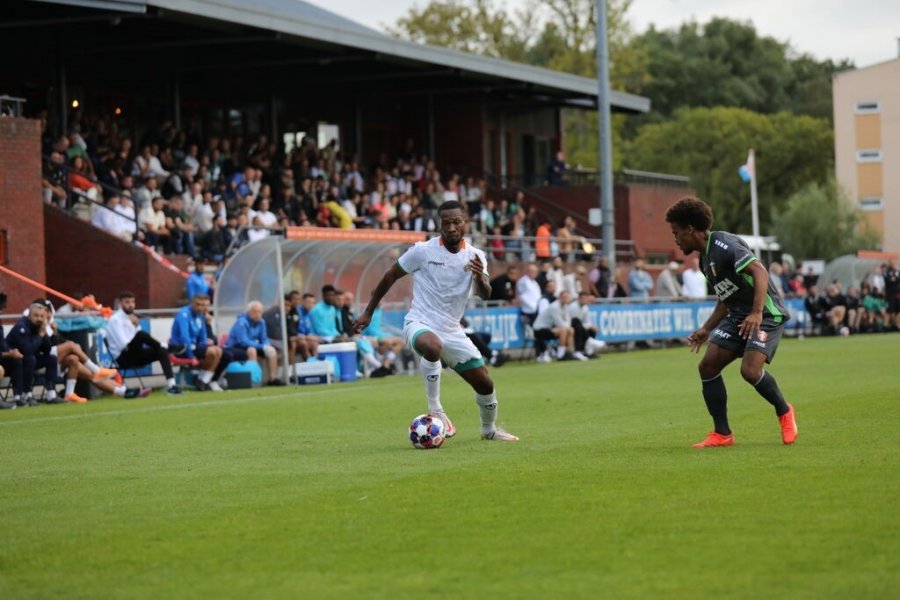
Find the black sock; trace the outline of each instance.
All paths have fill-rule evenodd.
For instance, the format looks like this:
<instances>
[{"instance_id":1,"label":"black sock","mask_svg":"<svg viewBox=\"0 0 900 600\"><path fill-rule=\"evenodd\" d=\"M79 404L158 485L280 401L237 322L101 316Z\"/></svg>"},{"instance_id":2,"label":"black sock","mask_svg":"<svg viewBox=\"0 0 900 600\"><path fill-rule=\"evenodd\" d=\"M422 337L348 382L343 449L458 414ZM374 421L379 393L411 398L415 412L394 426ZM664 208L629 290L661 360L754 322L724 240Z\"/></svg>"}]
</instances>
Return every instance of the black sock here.
<instances>
[{"instance_id":1,"label":"black sock","mask_svg":"<svg viewBox=\"0 0 900 600\"><path fill-rule=\"evenodd\" d=\"M731 432L727 417L727 391L721 373L712 378L702 381L703 396L709 412L713 419L715 431L720 434L728 436Z\"/></svg>"},{"instance_id":2,"label":"black sock","mask_svg":"<svg viewBox=\"0 0 900 600\"><path fill-rule=\"evenodd\" d=\"M763 375L760 379L754 386L757 392L774 407L778 416L782 416L790 410L773 376L764 370Z\"/></svg>"}]
</instances>

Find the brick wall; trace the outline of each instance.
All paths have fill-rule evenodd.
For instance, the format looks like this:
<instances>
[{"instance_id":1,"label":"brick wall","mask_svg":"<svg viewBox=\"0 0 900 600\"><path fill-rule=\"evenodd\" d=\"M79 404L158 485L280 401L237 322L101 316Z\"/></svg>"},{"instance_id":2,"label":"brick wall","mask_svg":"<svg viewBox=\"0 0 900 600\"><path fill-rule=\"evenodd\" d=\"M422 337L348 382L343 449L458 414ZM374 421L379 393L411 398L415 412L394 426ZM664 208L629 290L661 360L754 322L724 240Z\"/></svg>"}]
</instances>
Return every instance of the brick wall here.
<instances>
[{"instance_id":1,"label":"brick wall","mask_svg":"<svg viewBox=\"0 0 900 600\"><path fill-rule=\"evenodd\" d=\"M47 271L48 286L66 294L92 293L100 303L111 307L120 291L127 290L135 292L138 308L169 308L181 305L185 294L185 279L157 263L142 250L98 229L89 223L76 218L48 204L43 212L47 230L46 245Z\"/></svg>"},{"instance_id":2,"label":"brick wall","mask_svg":"<svg viewBox=\"0 0 900 600\"><path fill-rule=\"evenodd\" d=\"M6 267L39 282L45 282L43 203L41 185L40 122L36 120L7 117L1 117L0 122L0 230L5 230L7 238L7 260ZM17 312L34 299L43 295L39 290L4 274L0 274L0 289L8 295L8 308L5 312Z\"/></svg>"}]
</instances>

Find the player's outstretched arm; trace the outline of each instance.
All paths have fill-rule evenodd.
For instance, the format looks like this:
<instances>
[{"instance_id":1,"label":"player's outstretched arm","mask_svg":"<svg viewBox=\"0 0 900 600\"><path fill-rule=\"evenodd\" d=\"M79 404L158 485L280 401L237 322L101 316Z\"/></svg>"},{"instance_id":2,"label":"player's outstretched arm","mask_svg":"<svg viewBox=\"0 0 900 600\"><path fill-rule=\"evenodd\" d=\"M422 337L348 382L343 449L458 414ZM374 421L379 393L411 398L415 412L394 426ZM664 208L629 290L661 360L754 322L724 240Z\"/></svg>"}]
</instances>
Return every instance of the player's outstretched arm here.
<instances>
[{"instance_id":1,"label":"player's outstretched arm","mask_svg":"<svg viewBox=\"0 0 900 600\"><path fill-rule=\"evenodd\" d=\"M369 325L373 314L383 298L391 288L395 282L403 277L407 274L396 262L383 276L373 291L369 302L365 310L353 323L353 331L358 334Z\"/></svg>"}]
</instances>

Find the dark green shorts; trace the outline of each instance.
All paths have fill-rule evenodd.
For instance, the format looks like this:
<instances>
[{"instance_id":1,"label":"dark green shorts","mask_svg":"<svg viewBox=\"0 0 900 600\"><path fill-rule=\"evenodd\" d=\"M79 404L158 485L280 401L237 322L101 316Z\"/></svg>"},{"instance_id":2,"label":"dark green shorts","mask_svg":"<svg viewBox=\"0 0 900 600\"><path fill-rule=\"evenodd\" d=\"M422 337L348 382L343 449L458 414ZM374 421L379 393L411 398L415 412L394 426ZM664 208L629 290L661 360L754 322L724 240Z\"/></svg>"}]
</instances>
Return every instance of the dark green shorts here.
<instances>
[{"instance_id":1,"label":"dark green shorts","mask_svg":"<svg viewBox=\"0 0 900 600\"><path fill-rule=\"evenodd\" d=\"M740 325L744 317L728 315L710 332L709 342L717 345L742 357L747 350L763 353L766 357L766 363L772 362L783 333L784 323L777 323L771 319L764 318L759 328L754 335L745 340L740 335Z\"/></svg>"}]
</instances>

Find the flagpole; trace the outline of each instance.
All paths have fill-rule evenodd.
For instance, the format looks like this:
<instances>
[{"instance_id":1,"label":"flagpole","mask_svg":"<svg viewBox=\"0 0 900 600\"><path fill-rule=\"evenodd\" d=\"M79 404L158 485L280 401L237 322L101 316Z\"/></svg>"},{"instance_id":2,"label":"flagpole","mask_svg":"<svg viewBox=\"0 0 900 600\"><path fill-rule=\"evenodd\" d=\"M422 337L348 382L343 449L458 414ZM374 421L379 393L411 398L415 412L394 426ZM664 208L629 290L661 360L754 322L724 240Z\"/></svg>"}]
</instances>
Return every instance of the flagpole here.
<instances>
[{"instance_id":1,"label":"flagpole","mask_svg":"<svg viewBox=\"0 0 900 600\"><path fill-rule=\"evenodd\" d=\"M754 150L750 148L750 161L752 165L752 169L750 169L751 203L752 219L752 232L753 236L758 238L760 235L759 227L758 206L755 160Z\"/></svg>"}]
</instances>

